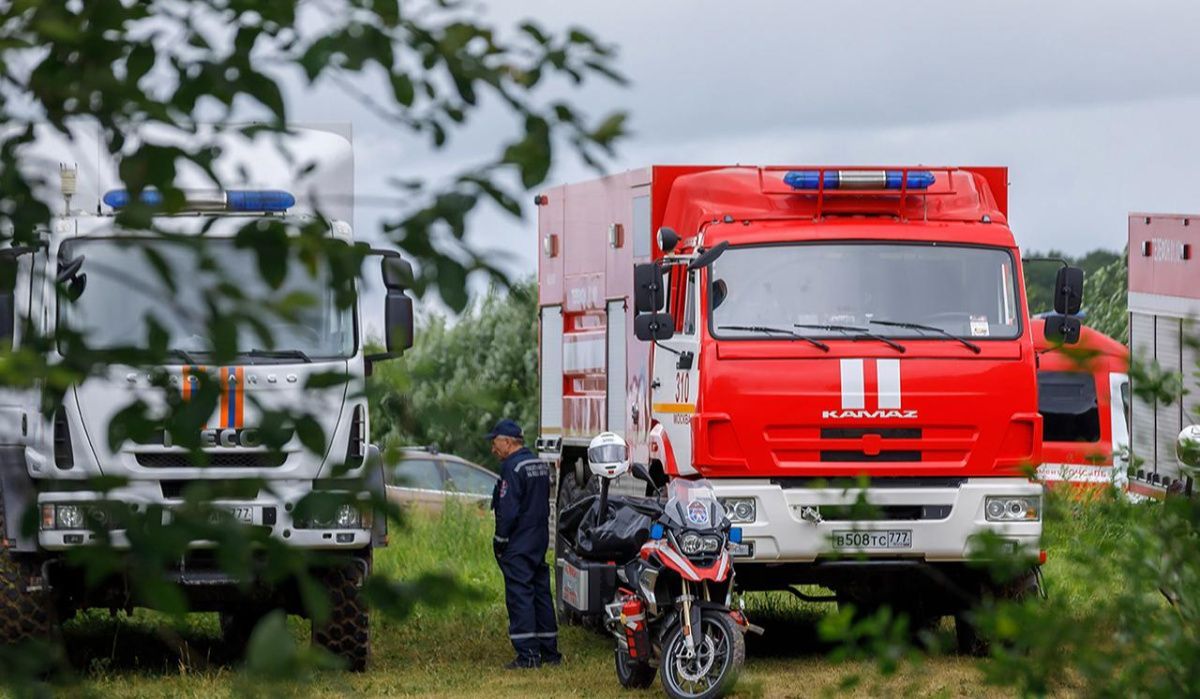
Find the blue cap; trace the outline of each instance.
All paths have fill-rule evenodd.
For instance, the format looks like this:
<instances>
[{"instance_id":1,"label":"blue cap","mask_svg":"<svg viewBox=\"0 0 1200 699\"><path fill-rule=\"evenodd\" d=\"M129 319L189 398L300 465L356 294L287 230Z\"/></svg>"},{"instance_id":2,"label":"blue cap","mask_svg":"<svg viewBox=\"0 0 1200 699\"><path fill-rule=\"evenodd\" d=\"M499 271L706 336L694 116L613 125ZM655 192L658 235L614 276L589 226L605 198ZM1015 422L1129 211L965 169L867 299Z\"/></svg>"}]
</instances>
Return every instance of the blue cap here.
<instances>
[{"instance_id":1,"label":"blue cap","mask_svg":"<svg viewBox=\"0 0 1200 699\"><path fill-rule=\"evenodd\" d=\"M488 441L499 436L504 436L518 439L523 438L523 432L517 423L509 418L499 420L487 436Z\"/></svg>"}]
</instances>

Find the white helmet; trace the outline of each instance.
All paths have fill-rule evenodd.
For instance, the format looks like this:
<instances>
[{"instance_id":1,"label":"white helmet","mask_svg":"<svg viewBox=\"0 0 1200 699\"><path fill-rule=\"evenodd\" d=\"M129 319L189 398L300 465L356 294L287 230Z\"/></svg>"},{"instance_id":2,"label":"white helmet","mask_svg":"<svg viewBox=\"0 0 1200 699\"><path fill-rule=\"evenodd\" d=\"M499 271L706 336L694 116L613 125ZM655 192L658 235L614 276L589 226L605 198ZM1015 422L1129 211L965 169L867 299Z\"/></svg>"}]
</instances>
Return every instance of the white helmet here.
<instances>
[{"instance_id":1,"label":"white helmet","mask_svg":"<svg viewBox=\"0 0 1200 699\"><path fill-rule=\"evenodd\" d=\"M604 478L614 479L626 473L630 467L630 462L628 446L622 437L612 432L605 432L596 436L591 442L588 449L588 456L589 468L594 475Z\"/></svg>"}]
</instances>

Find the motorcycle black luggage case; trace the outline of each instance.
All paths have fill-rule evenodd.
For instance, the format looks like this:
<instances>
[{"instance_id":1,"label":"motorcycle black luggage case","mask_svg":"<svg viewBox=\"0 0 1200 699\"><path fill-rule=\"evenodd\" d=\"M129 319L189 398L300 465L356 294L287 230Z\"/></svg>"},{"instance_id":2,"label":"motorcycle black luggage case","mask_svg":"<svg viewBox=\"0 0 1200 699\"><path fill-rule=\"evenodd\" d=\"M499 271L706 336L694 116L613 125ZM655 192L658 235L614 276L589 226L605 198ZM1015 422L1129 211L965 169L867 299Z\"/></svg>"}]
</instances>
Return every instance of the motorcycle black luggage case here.
<instances>
[{"instance_id":1,"label":"motorcycle black luggage case","mask_svg":"<svg viewBox=\"0 0 1200 699\"><path fill-rule=\"evenodd\" d=\"M572 550L562 551L557 560L557 593L559 599L565 607L585 615L602 614L605 605L614 599L617 586L617 564L610 562L592 561L579 558Z\"/></svg>"}]
</instances>

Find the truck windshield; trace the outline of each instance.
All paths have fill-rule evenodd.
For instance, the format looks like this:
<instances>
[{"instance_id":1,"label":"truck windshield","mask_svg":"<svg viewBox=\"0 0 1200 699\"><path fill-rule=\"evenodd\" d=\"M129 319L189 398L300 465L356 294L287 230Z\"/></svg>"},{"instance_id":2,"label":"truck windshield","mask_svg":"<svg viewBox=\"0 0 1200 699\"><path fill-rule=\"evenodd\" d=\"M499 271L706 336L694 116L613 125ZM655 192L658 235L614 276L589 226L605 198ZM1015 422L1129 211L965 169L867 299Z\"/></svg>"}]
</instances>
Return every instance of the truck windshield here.
<instances>
[{"instance_id":1,"label":"truck windshield","mask_svg":"<svg viewBox=\"0 0 1200 699\"><path fill-rule=\"evenodd\" d=\"M733 246L712 264L711 327L716 337L787 340L785 335L769 335L731 328L762 326L788 327L806 336L836 339L841 335L830 326L870 328L873 334L934 340L1014 338L1021 334L1013 257L1006 249L949 245L866 243L840 244L805 244Z\"/></svg>"},{"instance_id":2,"label":"truck windshield","mask_svg":"<svg viewBox=\"0 0 1200 699\"><path fill-rule=\"evenodd\" d=\"M60 319L70 329L82 333L89 347L97 349L137 346L147 338L147 318L151 318L168 333L167 348L173 362L195 362L195 357L211 350L208 327L210 319L206 294L222 283L234 283L245 300L235 308L222 300L220 312L249 314L270 333L270 344L247 321L238 324L237 350L248 356L293 362L351 356L356 349L353 308L338 309L326 271L320 270L314 275L302 264L289 265L281 287L273 290L262 278L255 251L236 247L232 239L206 239L203 253L220 267L219 273L207 268L194 246L168 240L98 238L70 241L60 248L59 260L83 259L78 274L87 278L76 301L60 303ZM155 261L168 270L175 289L165 284ZM285 317L268 306L286 305L291 309Z\"/></svg>"}]
</instances>

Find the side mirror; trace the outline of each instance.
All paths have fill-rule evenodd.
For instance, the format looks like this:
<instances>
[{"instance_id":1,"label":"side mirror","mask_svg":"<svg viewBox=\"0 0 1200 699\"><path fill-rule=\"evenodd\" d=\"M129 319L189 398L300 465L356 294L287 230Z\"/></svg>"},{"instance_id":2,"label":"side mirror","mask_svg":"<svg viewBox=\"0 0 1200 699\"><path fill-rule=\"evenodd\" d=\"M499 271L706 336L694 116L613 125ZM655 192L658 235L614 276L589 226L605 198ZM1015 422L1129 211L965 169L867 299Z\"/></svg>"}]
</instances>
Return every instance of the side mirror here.
<instances>
[{"instance_id":1,"label":"side mirror","mask_svg":"<svg viewBox=\"0 0 1200 699\"><path fill-rule=\"evenodd\" d=\"M384 257L382 261L382 274L385 288L390 291L404 291L412 288L414 277L412 265L406 260L395 255Z\"/></svg>"},{"instance_id":2,"label":"side mirror","mask_svg":"<svg viewBox=\"0 0 1200 699\"><path fill-rule=\"evenodd\" d=\"M711 308L715 310L721 305L727 296L727 284L723 279L719 279L712 282L710 295L711 297Z\"/></svg>"},{"instance_id":3,"label":"side mirror","mask_svg":"<svg viewBox=\"0 0 1200 699\"><path fill-rule=\"evenodd\" d=\"M646 313L657 312L663 307L665 299L661 267L654 263L635 264L634 274L635 313Z\"/></svg>"},{"instance_id":4,"label":"side mirror","mask_svg":"<svg viewBox=\"0 0 1200 699\"><path fill-rule=\"evenodd\" d=\"M729 241L722 241L704 251L694 260L689 265L689 270L696 270L704 268L710 265L726 251L729 247Z\"/></svg>"},{"instance_id":5,"label":"side mirror","mask_svg":"<svg viewBox=\"0 0 1200 699\"><path fill-rule=\"evenodd\" d=\"M1059 314L1073 315L1079 312L1082 303L1084 279L1084 272L1081 268L1071 267L1063 267L1058 270L1056 279L1053 302L1055 312Z\"/></svg>"},{"instance_id":6,"label":"side mirror","mask_svg":"<svg viewBox=\"0 0 1200 699\"><path fill-rule=\"evenodd\" d=\"M1076 317L1069 315L1051 314L1045 317L1044 336L1050 342L1064 345L1077 343L1080 337L1081 327L1081 321Z\"/></svg>"},{"instance_id":7,"label":"side mirror","mask_svg":"<svg viewBox=\"0 0 1200 699\"><path fill-rule=\"evenodd\" d=\"M638 479L649 484L654 485L653 480L647 468L644 464L637 463L633 463L630 470L633 476Z\"/></svg>"},{"instance_id":8,"label":"side mirror","mask_svg":"<svg viewBox=\"0 0 1200 699\"><path fill-rule=\"evenodd\" d=\"M1179 433L1176 445L1176 456L1180 464L1191 467L1200 467L1200 425L1193 424L1186 427Z\"/></svg>"},{"instance_id":9,"label":"side mirror","mask_svg":"<svg viewBox=\"0 0 1200 699\"><path fill-rule=\"evenodd\" d=\"M660 341L670 339L674 334L675 323L671 315L667 313L646 313L635 317L635 336L642 341Z\"/></svg>"},{"instance_id":10,"label":"side mirror","mask_svg":"<svg viewBox=\"0 0 1200 699\"><path fill-rule=\"evenodd\" d=\"M413 346L414 330L414 313L413 300L401 291L389 290L385 300L385 331L386 349L389 354L398 354Z\"/></svg>"}]
</instances>

